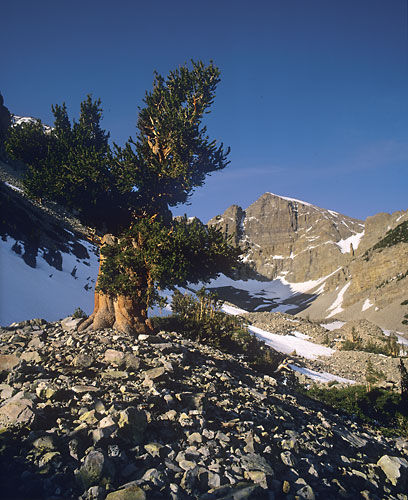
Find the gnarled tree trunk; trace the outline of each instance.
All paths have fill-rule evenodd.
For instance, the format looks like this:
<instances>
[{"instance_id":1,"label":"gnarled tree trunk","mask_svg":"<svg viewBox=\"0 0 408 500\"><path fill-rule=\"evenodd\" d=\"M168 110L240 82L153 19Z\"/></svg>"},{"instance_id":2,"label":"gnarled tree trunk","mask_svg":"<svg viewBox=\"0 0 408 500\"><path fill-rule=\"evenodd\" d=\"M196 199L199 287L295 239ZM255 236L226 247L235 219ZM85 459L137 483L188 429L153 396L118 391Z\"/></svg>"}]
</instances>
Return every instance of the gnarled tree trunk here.
<instances>
[{"instance_id":1,"label":"gnarled tree trunk","mask_svg":"<svg viewBox=\"0 0 408 500\"><path fill-rule=\"evenodd\" d=\"M90 317L80 325L79 330L82 331L90 327L94 330L106 328L112 328L128 334L153 334L153 328L151 323L147 316L147 309L146 305L135 300L134 298L122 295L114 297L105 294L96 290L95 293L95 301L94 310ZM115 238L112 235L108 234L103 237L101 242L101 246L112 244ZM100 274L103 261L103 256L101 255L99 274Z\"/></svg>"}]
</instances>

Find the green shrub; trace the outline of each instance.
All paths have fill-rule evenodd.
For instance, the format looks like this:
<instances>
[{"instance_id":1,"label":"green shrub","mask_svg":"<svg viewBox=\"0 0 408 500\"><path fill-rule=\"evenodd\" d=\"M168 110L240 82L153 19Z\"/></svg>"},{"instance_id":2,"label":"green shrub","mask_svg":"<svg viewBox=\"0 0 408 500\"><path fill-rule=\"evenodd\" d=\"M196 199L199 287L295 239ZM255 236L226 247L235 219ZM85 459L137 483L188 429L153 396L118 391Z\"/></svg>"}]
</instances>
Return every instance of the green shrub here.
<instances>
[{"instance_id":1,"label":"green shrub","mask_svg":"<svg viewBox=\"0 0 408 500\"><path fill-rule=\"evenodd\" d=\"M376 343L372 342L368 342L364 344L359 336L354 335L354 332L352 332L352 340L347 339L343 342L341 346L341 350L348 351L359 351L385 355L386 356L391 356L395 357L399 355L400 349L396 335L391 333L387 338L384 343L384 345L380 345Z\"/></svg>"},{"instance_id":2,"label":"green shrub","mask_svg":"<svg viewBox=\"0 0 408 500\"><path fill-rule=\"evenodd\" d=\"M267 374L272 374L282 360L284 356L269 348L247 329L242 318L226 314L220 310L223 303L218 299L217 293L208 292L203 288L197 292L197 299L190 294L182 294L176 289L173 295L172 305L173 315L166 317L156 317L152 319L155 328L176 331L193 340L209 344L215 347L237 354L243 354L253 368Z\"/></svg>"},{"instance_id":3,"label":"green shrub","mask_svg":"<svg viewBox=\"0 0 408 500\"><path fill-rule=\"evenodd\" d=\"M218 298L217 294L207 291L203 288L197 292L197 299L189 294L182 294L176 289L173 295L172 306L173 312L176 318L176 322L181 333L195 340L203 342L207 342L217 347L226 347L236 343L237 347L245 341L249 340L249 336L244 334L244 329L242 319L226 314L221 311L222 302ZM234 336L236 337L235 343Z\"/></svg>"},{"instance_id":4,"label":"green shrub","mask_svg":"<svg viewBox=\"0 0 408 500\"><path fill-rule=\"evenodd\" d=\"M356 417L365 423L373 425L380 425L386 434L396 434L401 433L406 435L408 428L408 411L406 405L404 405L400 394L392 391L380 388L375 388L368 392L363 385L352 385L344 388L332 387L329 389L317 386L313 386L308 390L301 391L312 399L322 402L335 409Z\"/></svg>"},{"instance_id":5,"label":"green shrub","mask_svg":"<svg viewBox=\"0 0 408 500\"><path fill-rule=\"evenodd\" d=\"M345 340L341 345L341 350L348 351L360 351L362 348L361 340L360 342L355 342L351 340Z\"/></svg>"},{"instance_id":6,"label":"green shrub","mask_svg":"<svg viewBox=\"0 0 408 500\"><path fill-rule=\"evenodd\" d=\"M408 221L405 221L400 224L387 232L385 237L372 247L373 250L380 249L393 246L400 243L408 243Z\"/></svg>"},{"instance_id":7,"label":"green shrub","mask_svg":"<svg viewBox=\"0 0 408 500\"><path fill-rule=\"evenodd\" d=\"M385 377L384 373L380 370L376 370L373 365L371 359L368 359L367 363L365 376L366 382L366 387L368 391L371 391L372 387L378 382L385 379Z\"/></svg>"},{"instance_id":8,"label":"green shrub","mask_svg":"<svg viewBox=\"0 0 408 500\"><path fill-rule=\"evenodd\" d=\"M86 313L79 307L77 308L76 308L72 316L75 319L84 318L86 319L88 317Z\"/></svg>"}]
</instances>

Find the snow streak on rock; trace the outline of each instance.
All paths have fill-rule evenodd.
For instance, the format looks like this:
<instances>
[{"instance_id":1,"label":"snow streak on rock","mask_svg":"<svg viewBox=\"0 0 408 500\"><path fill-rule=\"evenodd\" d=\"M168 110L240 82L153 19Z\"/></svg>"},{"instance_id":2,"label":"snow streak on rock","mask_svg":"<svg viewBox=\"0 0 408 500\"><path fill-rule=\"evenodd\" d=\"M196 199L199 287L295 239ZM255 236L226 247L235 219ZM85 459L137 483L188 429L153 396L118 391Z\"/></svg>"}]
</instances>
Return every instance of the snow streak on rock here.
<instances>
[{"instance_id":1,"label":"snow streak on rock","mask_svg":"<svg viewBox=\"0 0 408 500\"><path fill-rule=\"evenodd\" d=\"M349 287L351 283L352 282L348 282L340 291L336 299L333 303L333 304L327 309L332 312L326 317L329 318L343 311L342 305L343 301L343 298L345 293Z\"/></svg>"}]
</instances>

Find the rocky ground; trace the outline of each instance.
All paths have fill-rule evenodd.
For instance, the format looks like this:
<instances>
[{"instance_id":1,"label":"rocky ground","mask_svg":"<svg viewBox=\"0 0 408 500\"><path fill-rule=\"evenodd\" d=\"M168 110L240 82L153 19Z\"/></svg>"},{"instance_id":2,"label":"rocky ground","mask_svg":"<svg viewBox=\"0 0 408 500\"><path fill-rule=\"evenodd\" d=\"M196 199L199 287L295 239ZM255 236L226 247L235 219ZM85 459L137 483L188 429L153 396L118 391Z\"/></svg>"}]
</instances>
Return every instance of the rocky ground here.
<instances>
[{"instance_id":1,"label":"rocky ground","mask_svg":"<svg viewBox=\"0 0 408 500\"><path fill-rule=\"evenodd\" d=\"M68 319L60 323L46 323L39 319L0 329L0 398L0 455L1 497L7 499L105 499L109 500L140 499L284 499L407 499L408 473L408 440L382 437L375 429L362 428L358 423L339 415L295 392L283 382L287 379L264 376L251 370L243 359L185 339L176 333L161 333L156 336L127 337L110 330L79 334L75 328L76 322Z\"/></svg>"},{"instance_id":2,"label":"rocky ground","mask_svg":"<svg viewBox=\"0 0 408 500\"><path fill-rule=\"evenodd\" d=\"M300 365L318 371L323 371L364 384L366 373L366 368L369 361L375 370L383 373L384 377L378 382L378 386L391 387L398 387L400 382L399 359L369 352L355 351L341 351L341 343L346 340L351 340L352 335L358 337L364 346L373 345L384 347L388 338L378 326L366 320L357 320L346 322L339 322L342 326L333 330L326 330L324 321L320 322L311 321L281 313L261 312L263 313L250 313L243 315L244 319L253 325L272 333L283 335L289 335L296 331L308 336L313 343L326 345L337 350L332 356L322 356L315 360L308 360L299 356L290 356Z\"/></svg>"}]
</instances>

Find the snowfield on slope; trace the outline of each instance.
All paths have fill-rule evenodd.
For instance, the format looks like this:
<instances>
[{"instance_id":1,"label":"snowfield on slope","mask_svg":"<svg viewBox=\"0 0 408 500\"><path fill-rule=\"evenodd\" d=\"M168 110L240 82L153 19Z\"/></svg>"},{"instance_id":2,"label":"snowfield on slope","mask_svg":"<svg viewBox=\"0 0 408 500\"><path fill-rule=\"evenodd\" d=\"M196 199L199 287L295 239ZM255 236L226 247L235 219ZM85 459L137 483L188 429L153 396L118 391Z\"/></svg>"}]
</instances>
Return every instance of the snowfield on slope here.
<instances>
[{"instance_id":1,"label":"snowfield on slope","mask_svg":"<svg viewBox=\"0 0 408 500\"><path fill-rule=\"evenodd\" d=\"M241 304L252 311L266 310L274 312L287 312L294 309L295 305L291 301L293 298L298 297L302 294L308 294L313 295L320 293L321 289L316 290L318 286L322 287L326 279L339 270L337 268L333 273L317 280L312 280L304 282L299 282L291 283L282 275L271 281L262 281L254 279L242 280L235 280L222 274L217 278L210 281L205 287L215 290L228 287L237 293L242 292L247 294L248 300L256 299L262 302L255 307L252 307L246 304ZM198 289L200 285L193 288ZM234 302L233 298L228 300Z\"/></svg>"},{"instance_id":2,"label":"snowfield on slope","mask_svg":"<svg viewBox=\"0 0 408 500\"><path fill-rule=\"evenodd\" d=\"M350 384L355 384L356 381L338 376L331 374L327 372L319 372L306 368L298 366L294 364L287 365L293 370L306 376L311 379L321 383L328 383L334 381L341 383Z\"/></svg>"},{"instance_id":3,"label":"snowfield on slope","mask_svg":"<svg viewBox=\"0 0 408 500\"><path fill-rule=\"evenodd\" d=\"M34 318L42 318L48 321L55 321L70 315L79 307L88 314L92 312L94 304L94 288L99 266L99 258L93 245L83 240L78 240L87 250L89 258L81 260L70 253L62 253L62 271L58 270L47 263L40 248L36 260L36 267L31 267L24 262L21 256L12 249L20 244L8 236L6 241L0 239L0 255L1 269L0 292L0 325L6 326L12 323Z\"/></svg>"},{"instance_id":4,"label":"snowfield on slope","mask_svg":"<svg viewBox=\"0 0 408 500\"><path fill-rule=\"evenodd\" d=\"M254 326L248 326L249 330L255 334L258 339L264 341L266 345L270 346L277 351L286 354L290 354L296 351L296 354L307 359L313 360L320 356L331 356L336 350L317 344L316 344L298 336L293 331L293 335L282 335L271 333Z\"/></svg>"}]
</instances>

